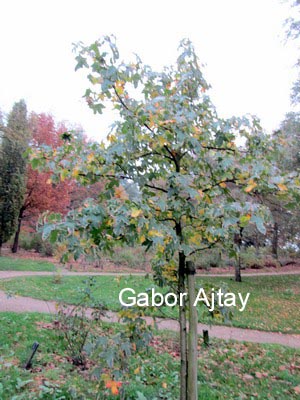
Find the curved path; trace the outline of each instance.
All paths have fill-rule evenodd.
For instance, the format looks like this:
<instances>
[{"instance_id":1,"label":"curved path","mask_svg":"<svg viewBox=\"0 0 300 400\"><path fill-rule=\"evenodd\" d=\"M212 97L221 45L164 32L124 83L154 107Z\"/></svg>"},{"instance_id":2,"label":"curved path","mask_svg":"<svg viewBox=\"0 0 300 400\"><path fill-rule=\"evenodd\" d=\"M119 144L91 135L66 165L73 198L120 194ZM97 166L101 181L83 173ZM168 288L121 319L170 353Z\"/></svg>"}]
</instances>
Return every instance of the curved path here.
<instances>
[{"instance_id":1,"label":"curved path","mask_svg":"<svg viewBox=\"0 0 300 400\"><path fill-rule=\"evenodd\" d=\"M144 276L148 273L142 272L76 272L67 270L63 270L59 273L64 276L129 276L127 275L136 276ZM56 272L46 271L11 271L0 271L0 279L9 279L18 277L31 276L52 276ZM272 272L266 272L258 273L260 272L248 273L242 273L242 277L261 276L269 276L296 275L300 275L300 267L299 270L292 271ZM196 276L201 277L234 277L233 273L203 274L197 272Z\"/></svg>"},{"instance_id":2,"label":"curved path","mask_svg":"<svg viewBox=\"0 0 300 400\"><path fill-rule=\"evenodd\" d=\"M206 328L209 332L210 336L222 339L254 342L259 343L267 343L278 344L300 349L300 334L283 334L275 332L270 332L224 326L210 326L198 323L198 329L199 334ZM0 311L25 312L32 312L49 313L54 314L58 312L55 301L47 301L21 296L10 297L4 292L0 290ZM17 271L0 271L0 279L8 279L19 276L52 275L52 272ZM159 329L166 329L176 331L179 329L178 322L174 320L157 318L156 321ZM64 276L109 275L128 275L128 273L121 274L107 273L87 273L63 272ZM112 322L118 322L117 313L112 312L108 312L105 320ZM152 324L153 322L152 317L146 317L147 323ZM284 273L283 275L292 274L290 273ZM264 274L268 276L273 274Z\"/></svg>"}]
</instances>

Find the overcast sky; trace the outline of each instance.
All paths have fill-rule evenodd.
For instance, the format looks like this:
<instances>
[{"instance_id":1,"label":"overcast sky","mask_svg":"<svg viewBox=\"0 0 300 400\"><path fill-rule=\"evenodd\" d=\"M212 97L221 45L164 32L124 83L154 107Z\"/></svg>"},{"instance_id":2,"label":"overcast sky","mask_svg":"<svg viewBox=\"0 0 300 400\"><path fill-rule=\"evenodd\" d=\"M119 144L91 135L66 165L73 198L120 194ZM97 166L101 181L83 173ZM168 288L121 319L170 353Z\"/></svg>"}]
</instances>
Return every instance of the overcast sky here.
<instances>
[{"instance_id":1,"label":"overcast sky","mask_svg":"<svg viewBox=\"0 0 300 400\"><path fill-rule=\"evenodd\" d=\"M211 96L221 116L241 115L248 113L257 115L261 119L263 127L269 131L276 129L286 113L291 109L289 97L292 83L295 77L293 66L298 56L292 45L284 43L283 22L292 13L287 4L279 0L155 0L148 1L136 0L87 0L83 1L55 0L2 0L1 5L0 44L1 53L0 74L0 109L6 112L22 97L26 100L29 111L52 113L57 120L67 120L74 124L80 124L89 136L99 139L106 137L108 125L114 121L110 113L94 116L81 97L89 84L81 72L74 72L75 65L72 42L82 41L88 44L104 34L116 34L122 58L129 59L132 53L138 53L144 62L156 68L175 62L179 41L186 36L193 41L200 59L205 65L205 77L212 86Z\"/></svg>"}]
</instances>

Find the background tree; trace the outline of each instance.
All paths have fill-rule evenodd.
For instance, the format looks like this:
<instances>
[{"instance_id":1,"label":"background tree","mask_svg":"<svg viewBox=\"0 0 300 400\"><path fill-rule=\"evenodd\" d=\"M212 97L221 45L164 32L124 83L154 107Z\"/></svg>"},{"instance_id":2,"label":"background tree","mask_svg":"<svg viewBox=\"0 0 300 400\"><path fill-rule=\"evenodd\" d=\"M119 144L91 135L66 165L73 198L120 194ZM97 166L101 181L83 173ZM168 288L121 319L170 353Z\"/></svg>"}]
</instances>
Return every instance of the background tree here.
<instances>
[{"instance_id":1,"label":"background tree","mask_svg":"<svg viewBox=\"0 0 300 400\"><path fill-rule=\"evenodd\" d=\"M2 129L1 149L0 172L0 252L3 243L7 241L15 231L18 221L19 211L22 205L25 188L25 183L26 161L23 155L27 147L29 139L29 133L27 117L27 109L24 100L15 103L8 116L6 125Z\"/></svg>"},{"instance_id":2,"label":"background tree","mask_svg":"<svg viewBox=\"0 0 300 400\"><path fill-rule=\"evenodd\" d=\"M31 165L28 165L26 172L26 187L23 202L19 211L18 220L18 225L15 234L12 249L13 254L17 252L20 232L22 223L24 219L34 227L38 218L41 213L47 211L66 213L70 206L71 200L71 193L73 190L74 184L70 179L55 185L51 182L50 173L41 172L32 169ZM29 119L29 129L31 133L31 141L30 146L34 148L38 148L42 145L46 145L50 146L54 149L63 143L61 136L67 129L64 124L60 124L56 127L55 121L51 115L32 113Z\"/></svg>"},{"instance_id":3,"label":"background tree","mask_svg":"<svg viewBox=\"0 0 300 400\"><path fill-rule=\"evenodd\" d=\"M37 166L56 164L56 177L76 177L81 184L105 180L106 184L101 196L106 202L88 202L80 209L70 212L64 220L54 215L48 218L44 227L43 235L55 241L67 240L69 252L76 257L100 249L112 249L114 243L141 243L147 248L152 247L154 255L152 263L156 279L160 284L174 282L179 295L187 292L187 262L197 253L213 247L218 243L231 242L234 234L249 223L256 224L259 230L264 231L262 207L247 199L252 192L269 189L281 193L286 193L286 180L272 164L273 146L268 137L264 136L257 121L233 118L225 121L219 118L207 93L209 87L204 79L192 44L187 40L182 41L176 65L157 73L137 59L131 63L124 63L119 60L119 54L113 38L107 37L87 47L81 45L77 47L77 68L84 67L89 69L88 78L92 84L85 94L88 105L96 112L102 112L108 100L120 116L108 138L108 144L89 143L87 147L74 137L62 148L55 151L44 148L35 155L32 162ZM188 359L193 350L188 344L187 313L187 304L184 298L179 310L181 365L180 369L181 385L181 399L197 399L197 378L188 380L188 375L194 366ZM237 199L232 195L229 185L233 185L244 192L246 199ZM238 148L235 141L238 136L245 136L247 145L242 149ZM138 191L138 196L130 196L126 187L131 182Z\"/></svg>"}]
</instances>

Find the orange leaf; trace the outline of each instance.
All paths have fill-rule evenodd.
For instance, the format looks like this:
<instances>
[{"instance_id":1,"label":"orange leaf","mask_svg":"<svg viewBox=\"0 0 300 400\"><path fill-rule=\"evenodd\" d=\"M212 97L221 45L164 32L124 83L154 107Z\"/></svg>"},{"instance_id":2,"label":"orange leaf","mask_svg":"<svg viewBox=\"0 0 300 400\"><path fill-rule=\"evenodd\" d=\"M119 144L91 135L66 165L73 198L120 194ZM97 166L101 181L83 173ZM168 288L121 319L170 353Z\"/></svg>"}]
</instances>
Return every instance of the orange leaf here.
<instances>
[{"instance_id":1,"label":"orange leaf","mask_svg":"<svg viewBox=\"0 0 300 400\"><path fill-rule=\"evenodd\" d=\"M277 184L277 185L280 191L287 191L288 190L287 186L281 183Z\"/></svg>"},{"instance_id":2,"label":"orange leaf","mask_svg":"<svg viewBox=\"0 0 300 400\"><path fill-rule=\"evenodd\" d=\"M107 388L111 389L111 393L114 395L118 395L119 393L119 387L123 386L122 385L122 382L115 381L111 380L108 380L106 384L106 388Z\"/></svg>"},{"instance_id":3,"label":"orange leaf","mask_svg":"<svg viewBox=\"0 0 300 400\"><path fill-rule=\"evenodd\" d=\"M128 200L128 194L126 192L125 188L122 186L120 186L115 188L115 198L118 198L122 200Z\"/></svg>"},{"instance_id":4,"label":"orange leaf","mask_svg":"<svg viewBox=\"0 0 300 400\"><path fill-rule=\"evenodd\" d=\"M249 182L248 186L245 188L245 192L248 193L252 191L257 185L257 183L253 181L253 180L252 178Z\"/></svg>"}]
</instances>

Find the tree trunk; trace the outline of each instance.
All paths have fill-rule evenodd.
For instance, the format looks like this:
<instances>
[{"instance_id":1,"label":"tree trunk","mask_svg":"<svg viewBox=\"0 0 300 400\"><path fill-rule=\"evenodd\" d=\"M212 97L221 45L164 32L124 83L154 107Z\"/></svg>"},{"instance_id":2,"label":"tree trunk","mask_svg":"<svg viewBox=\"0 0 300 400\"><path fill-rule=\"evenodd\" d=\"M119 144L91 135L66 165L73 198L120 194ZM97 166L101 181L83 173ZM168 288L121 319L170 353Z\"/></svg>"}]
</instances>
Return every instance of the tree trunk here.
<instances>
[{"instance_id":1,"label":"tree trunk","mask_svg":"<svg viewBox=\"0 0 300 400\"><path fill-rule=\"evenodd\" d=\"M189 261L186 263L187 269L188 290L189 306L189 320L188 343L188 377L187 394L189 400L198 400L198 382L197 375L198 370L197 349L198 342L197 329L198 321L197 310L194 304L196 298L195 287L195 274L196 270L193 262Z\"/></svg>"},{"instance_id":2,"label":"tree trunk","mask_svg":"<svg viewBox=\"0 0 300 400\"><path fill-rule=\"evenodd\" d=\"M236 233L234 236L234 243L236 244L237 256L235 266L235 280L236 282L240 282L242 281L241 276L241 259L240 252L241 254L242 235L242 228L240 228L240 233Z\"/></svg>"},{"instance_id":3,"label":"tree trunk","mask_svg":"<svg viewBox=\"0 0 300 400\"><path fill-rule=\"evenodd\" d=\"M17 253L18 250L19 238L21 227L23 215L24 210L23 207L20 210L18 220L18 224L16 233L15 233L13 245L11 250L13 254L14 253Z\"/></svg>"},{"instance_id":4,"label":"tree trunk","mask_svg":"<svg viewBox=\"0 0 300 400\"><path fill-rule=\"evenodd\" d=\"M181 356L180 377L180 400L188 400L187 393L188 381L187 383L188 374L187 351L187 332L186 309L186 302L184 296L182 298L182 305L179 306L179 314L180 336L180 352ZM183 252L179 252L179 266L178 289L179 293L186 293L185 276L185 256Z\"/></svg>"},{"instance_id":5,"label":"tree trunk","mask_svg":"<svg viewBox=\"0 0 300 400\"><path fill-rule=\"evenodd\" d=\"M242 282L241 273L241 261L240 252L238 252L237 261L236 259L235 268L235 281L238 282Z\"/></svg>"},{"instance_id":6,"label":"tree trunk","mask_svg":"<svg viewBox=\"0 0 300 400\"><path fill-rule=\"evenodd\" d=\"M272 254L274 257L274 258L278 259L278 224L279 223L275 222L273 228L272 246Z\"/></svg>"}]
</instances>

